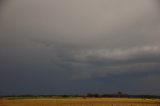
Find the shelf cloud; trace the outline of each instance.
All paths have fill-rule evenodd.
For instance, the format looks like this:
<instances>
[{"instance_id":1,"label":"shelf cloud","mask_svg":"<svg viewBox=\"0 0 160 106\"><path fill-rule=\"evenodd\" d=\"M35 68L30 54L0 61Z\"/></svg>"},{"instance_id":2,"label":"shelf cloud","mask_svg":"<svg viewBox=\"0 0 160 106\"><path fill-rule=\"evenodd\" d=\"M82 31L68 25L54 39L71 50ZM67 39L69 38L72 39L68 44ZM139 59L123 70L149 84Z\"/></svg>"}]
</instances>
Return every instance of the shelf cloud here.
<instances>
[{"instance_id":1,"label":"shelf cloud","mask_svg":"<svg viewBox=\"0 0 160 106\"><path fill-rule=\"evenodd\" d=\"M160 71L160 27L159 0L44 0L9 0L0 4L0 59L0 95L13 94L25 94L29 93L38 94L54 94L98 92L115 92L118 90L123 90L124 92L135 93L139 93L160 94L159 89Z\"/></svg>"}]
</instances>

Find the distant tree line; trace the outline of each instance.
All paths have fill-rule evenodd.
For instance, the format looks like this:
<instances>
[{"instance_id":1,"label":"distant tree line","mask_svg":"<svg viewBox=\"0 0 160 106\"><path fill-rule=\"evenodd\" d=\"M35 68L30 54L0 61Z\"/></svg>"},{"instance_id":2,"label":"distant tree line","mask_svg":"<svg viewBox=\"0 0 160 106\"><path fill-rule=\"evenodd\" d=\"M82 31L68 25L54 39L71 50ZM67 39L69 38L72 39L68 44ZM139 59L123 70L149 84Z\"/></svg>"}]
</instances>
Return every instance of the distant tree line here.
<instances>
[{"instance_id":1,"label":"distant tree line","mask_svg":"<svg viewBox=\"0 0 160 106\"><path fill-rule=\"evenodd\" d=\"M119 91L120 92L118 92L115 94L103 94L93 93L89 93L85 95L77 95L79 94L75 95L27 95L29 94L25 95L12 95L4 96L0 96L0 98L7 97L17 97L21 98L19 97L26 98L38 98L45 97L47 98L54 97L52 98L57 97L64 98L75 97L90 98L114 98L112 97L117 98L144 98L153 99L155 98L160 99L160 96L154 95L131 95L123 93Z\"/></svg>"},{"instance_id":2,"label":"distant tree line","mask_svg":"<svg viewBox=\"0 0 160 106\"><path fill-rule=\"evenodd\" d=\"M89 93L85 96L87 97L91 97L102 98L115 98L113 97L118 98L146 98L150 99L155 98L160 99L160 96L154 95L136 95L122 94L118 93L120 94L101 94L93 93Z\"/></svg>"}]
</instances>

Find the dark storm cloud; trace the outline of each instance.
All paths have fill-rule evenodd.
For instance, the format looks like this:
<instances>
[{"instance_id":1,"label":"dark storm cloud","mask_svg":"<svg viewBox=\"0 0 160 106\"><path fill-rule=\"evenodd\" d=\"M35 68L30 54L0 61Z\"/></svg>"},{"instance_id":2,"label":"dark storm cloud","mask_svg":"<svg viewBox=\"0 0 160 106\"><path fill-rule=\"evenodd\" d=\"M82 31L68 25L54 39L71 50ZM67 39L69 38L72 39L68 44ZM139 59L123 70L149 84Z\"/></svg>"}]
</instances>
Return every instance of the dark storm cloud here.
<instances>
[{"instance_id":1,"label":"dark storm cloud","mask_svg":"<svg viewBox=\"0 0 160 106\"><path fill-rule=\"evenodd\" d=\"M141 93L145 86L144 93L159 93L158 89L160 86L157 86L160 76L159 69L160 71L160 45L159 41L160 37L160 19L159 8L156 0L120 0L70 0L55 0L51 1L49 0L45 1L41 0L12 0L3 5L3 11L1 12L0 25L0 74L0 93L3 94L30 93L39 94L44 93L48 94L53 93L59 94L68 93L106 92L112 92L122 90L133 93ZM153 85L156 87L152 89Z\"/></svg>"},{"instance_id":2,"label":"dark storm cloud","mask_svg":"<svg viewBox=\"0 0 160 106\"><path fill-rule=\"evenodd\" d=\"M5 0L0 0L0 6L3 5L3 4Z\"/></svg>"}]
</instances>

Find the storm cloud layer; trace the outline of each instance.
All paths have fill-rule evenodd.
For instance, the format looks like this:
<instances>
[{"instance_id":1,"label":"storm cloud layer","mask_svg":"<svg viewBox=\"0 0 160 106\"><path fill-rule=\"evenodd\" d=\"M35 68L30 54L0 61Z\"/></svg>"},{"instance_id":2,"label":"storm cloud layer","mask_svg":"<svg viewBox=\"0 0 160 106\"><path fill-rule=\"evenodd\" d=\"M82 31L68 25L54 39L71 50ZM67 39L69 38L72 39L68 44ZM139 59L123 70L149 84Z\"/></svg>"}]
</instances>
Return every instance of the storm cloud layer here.
<instances>
[{"instance_id":1,"label":"storm cloud layer","mask_svg":"<svg viewBox=\"0 0 160 106\"><path fill-rule=\"evenodd\" d=\"M111 93L119 91L136 94L160 94L160 87L159 83L160 79L160 15L159 13L160 9L158 0L44 0L9 0L5 3L1 4L0 19L0 95L15 94L71 94L92 92L105 93Z\"/></svg>"}]
</instances>

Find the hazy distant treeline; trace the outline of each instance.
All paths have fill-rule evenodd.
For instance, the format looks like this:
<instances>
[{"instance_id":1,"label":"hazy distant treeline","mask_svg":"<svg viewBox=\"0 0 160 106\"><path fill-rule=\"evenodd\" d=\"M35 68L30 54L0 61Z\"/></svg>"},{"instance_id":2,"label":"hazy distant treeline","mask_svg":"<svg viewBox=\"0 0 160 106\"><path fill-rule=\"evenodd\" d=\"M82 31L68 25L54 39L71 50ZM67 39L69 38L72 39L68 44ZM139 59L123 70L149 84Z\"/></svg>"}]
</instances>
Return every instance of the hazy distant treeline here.
<instances>
[{"instance_id":1,"label":"hazy distant treeline","mask_svg":"<svg viewBox=\"0 0 160 106\"><path fill-rule=\"evenodd\" d=\"M56 97L60 97L61 99L61 97L65 98L74 97L81 97L85 99L86 98L93 98L91 97L98 98L114 98L112 97L119 98L149 98L150 99L155 98L160 99L160 96L154 95L134 95L124 94L120 92L116 94L103 94L93 93L89 93L85 95L12 95L0 96L1 98L6 97L31 97L35 98L44 97L54 97L52 98Z\"/></svg>"}]
</instances>

